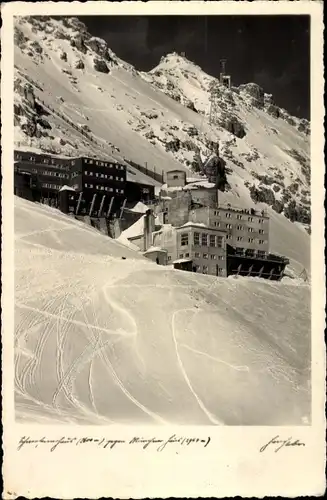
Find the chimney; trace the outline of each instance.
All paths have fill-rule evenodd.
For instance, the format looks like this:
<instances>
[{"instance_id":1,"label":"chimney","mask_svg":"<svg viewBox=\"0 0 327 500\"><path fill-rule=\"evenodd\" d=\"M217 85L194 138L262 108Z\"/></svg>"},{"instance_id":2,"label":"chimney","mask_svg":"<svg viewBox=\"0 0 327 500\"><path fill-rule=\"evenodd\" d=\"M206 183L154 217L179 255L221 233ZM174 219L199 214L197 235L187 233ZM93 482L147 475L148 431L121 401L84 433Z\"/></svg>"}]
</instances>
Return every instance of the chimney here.
<instances>
[{"instance_id":1,"label":"chimney","mask_svg":"<svg viewBox=\"0 0 327 500\"><path fill-rule=\"evenodd\" d=\"M154 216L152 212L152 210L147 210L144 217L144 251L146 251L151 247L152 243L152 233L154 229Z\"/></svg>"}]
</instances>

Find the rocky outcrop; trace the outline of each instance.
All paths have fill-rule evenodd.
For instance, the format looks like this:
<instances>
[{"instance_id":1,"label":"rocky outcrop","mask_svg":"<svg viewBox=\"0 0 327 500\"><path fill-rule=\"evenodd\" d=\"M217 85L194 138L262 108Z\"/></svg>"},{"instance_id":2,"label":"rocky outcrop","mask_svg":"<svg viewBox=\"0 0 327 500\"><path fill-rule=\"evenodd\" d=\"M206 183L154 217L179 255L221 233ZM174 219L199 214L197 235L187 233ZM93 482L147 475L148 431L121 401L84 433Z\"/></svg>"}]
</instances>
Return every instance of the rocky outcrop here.
<instances>
[{"instance_id":1,"label":"rocky outcrop","mask_svg":"<svg viewBox=\"0 0 327 500\"><path fill-rule=\"evenodd\" d=\"M279 118L280 116L280 111L278 107L273 104L269 104L266 108L267 113L276 118Z\"/></svg>"},{"instance_id":2,"label":"rocky outcrop","mask_svg":"<svg viewBox=\"0 0 327 500\"><path fill-rule=\"evenodd\" d=\"M87 48L85 44L85 39L83 35L81 34L79 34L72 38L70 42L71 46L76 48L78 50L84 54L88 53L87 52Z\"/></svg>"},{"instance_id":3,"label":"rocky outcrop","mask_svg":"<svg viewBox=\"0 0 327 500\"><path fill-rule=\"evenodd\" d=\"M178 138L176 138L172 140L165 143L165 148L167 152L178 152L180 148L180 142Z\"/></svg>"},{"instance_id":4,"label":"rocky outcrop","mask_svg":"<svg viewBox=\"0 0 327 500\"><path fill-rule=\"evenodd\" d=\"M301 132L302 132L307 135L311 134L310 133L310 124L307 119L302 119L299 123L297 129Z\"/></svg>"},{"instance_id":5,"label":"rocky outcrop","mask_svg":"<svg viewBox=\"0 0 327 500\"><path fill-rule=\"evenodd\" d=\"M251 100L251 104L256 107L260 109L263 109L265 101L265 94L263 89L258 85L254 83L247 83L249 84L244 84L239 86L239 90L252 98Z\"/></svg>"},{"instance_id":6,"label":"rocky outcrop","mask_svg":"<svg viewBox=\"0 0 327 500\"><path fill-rule=\"evenodd\" d=\"M198 113L197 109L195 107L194 102L187 98L183 97L182 104L189 109L197 113Z\"/></svg>"},{"instance_id":7,"label":"rocky outcrop","mask_svg":"<svg viewBox=\"0 0 327 500\"><path fill-rule=\"evenodd\" d=\"M97 58L95 58L93 62L94 64L94 69L99 72L103 73L108 74L110 71L106 63L103 59Z\"/></svg>"},{"instance_id":8,"label":"rocky outcrop","mask_svg":"<svg viewBox=\"0 0 327 500\"><path fill-rule=\"evenodd\" d=\"M263 187L265 186L259 186L261 187L257 188L253 185L249 188L251 198L255 203L259 203L260 202L265 203L271 206L275 203L275 199L274 192L269 188Z\"/></svg>"},{"instance_id":9,"label":"rocky outcrop","mask_svg":"<svg viewBox=\"0 0 327 500\"><path fill-rule=\"evenodd\" d=\"M87 46L93 51L101 58L107 60L105 61L110 62L113 64L117 64L116 62L110 54L107 44L103 39L96 37L90 37L87 42Z\"/></svg>"},{"instance_id":10,"label":"rocky outcrop","mask_svg":"<svg viewBox=\"0 0 327 500\"><path fill-rule=\"evenodd\" d=\"M22 49L26 48L26 44L29 40L23 33L20 29L15 26L14 29L14 44L20 48Z\"/></svg>"},{"instance_id":11,"label":"rocky outcrop","mask_svg":"<svg viewBox=\"0 0 327 500\"><path fill-rule=\"evenodd\" d=\"M76 60L78 61L75 61L74 65L75 69L84 69L85 67L85 66L84 62L80 59Z\"/></svg>"},{"instance_id":12,"label":"rocky outcrop","mask_svg":"<svg viewBox=\"0 0 327 500\"><path fill-rule=\"evenodd\" d=\"M219 124L229 132L239 138L243 138L246 134L244 126L236 116L224 114L219 120Z\"/></svg>"}]
</instances>

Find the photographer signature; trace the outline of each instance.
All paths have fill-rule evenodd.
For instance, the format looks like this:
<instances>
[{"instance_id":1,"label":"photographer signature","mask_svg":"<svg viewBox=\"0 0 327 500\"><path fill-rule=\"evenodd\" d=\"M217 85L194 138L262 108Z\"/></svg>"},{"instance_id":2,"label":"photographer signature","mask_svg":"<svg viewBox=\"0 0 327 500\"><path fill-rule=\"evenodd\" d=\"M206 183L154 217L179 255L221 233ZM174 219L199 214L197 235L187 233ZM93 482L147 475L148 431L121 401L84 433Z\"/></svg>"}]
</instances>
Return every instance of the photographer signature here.
<instances>
[{"instance_id":1,"label":"photographer signature","mask_svg":"<svg viewBox=\"0 0 327 500\"><path fill-rule=\"evenodd\" d=\"M260 452L264 452L269 446L270 448L274 447L274 451L275 453L281 450L282 448L287 447L304 447L305 445L306 444L297 439L292 439L294 438L290 437L286 439L281 439L279 435L278 435L274 437L267 443L260 448Z\"/></svg>"}]
</instances>

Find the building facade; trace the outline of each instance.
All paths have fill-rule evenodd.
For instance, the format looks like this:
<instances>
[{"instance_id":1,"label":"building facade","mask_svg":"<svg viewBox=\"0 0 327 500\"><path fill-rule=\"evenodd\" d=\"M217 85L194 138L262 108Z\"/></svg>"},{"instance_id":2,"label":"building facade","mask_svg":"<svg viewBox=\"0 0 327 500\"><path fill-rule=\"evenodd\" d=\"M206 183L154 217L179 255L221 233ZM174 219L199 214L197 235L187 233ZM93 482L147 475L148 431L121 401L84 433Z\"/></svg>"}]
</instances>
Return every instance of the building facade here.
<instances>
[{"instance_id":1,"label":"building facade","mask_svg":"<svg viewBox=\"0 0 327 500\"><path fill-rule=\"evenodd\" d=\"M217 208L213 208L207 207L195 209L190 211L190 220L194 222L203 223L211 227L226 231L226 243L233 247L243 254L249 256L265 256L269 251L269 219L264 211L242 209L218 206Z\"/></svg>"},{"instance_id":2,"label":"building facade","mask_svg":"<svg viewBox=\"0 0 327 500\"><path fill-rule=\"evenodd\" d=\"M200 224L190 222L176 229L176 247L177 261L182 261L186 262L188 259L191 263L193 272L199 272L204 274L208 274L216 276L227 276L226 249L226 244L225 233L221 230L210 228Z\"/></svg>"}]
</instances>

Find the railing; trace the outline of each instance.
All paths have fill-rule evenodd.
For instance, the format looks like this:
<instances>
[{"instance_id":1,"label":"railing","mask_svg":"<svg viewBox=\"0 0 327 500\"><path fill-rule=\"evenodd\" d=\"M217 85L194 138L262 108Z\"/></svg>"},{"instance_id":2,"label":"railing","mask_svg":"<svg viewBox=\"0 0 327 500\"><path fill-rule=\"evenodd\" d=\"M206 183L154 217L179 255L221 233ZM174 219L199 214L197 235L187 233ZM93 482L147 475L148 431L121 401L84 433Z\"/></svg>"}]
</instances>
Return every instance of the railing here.
<instances>
[{"instance_id":1,"label":"railing","mask_svg":"<svg viewBox=\"0 0 327 500\"><path fill-rule=\"evenodd\" d=\"M155 168L152 170L147 167L144 167L130 160L124 159L126 163L127 163L132 167L138 170L147 176L152 178L158 182L163 184L164 182L164 171L162 171L162 173L157 172Z\"/></svg>"}]
</instances>

